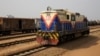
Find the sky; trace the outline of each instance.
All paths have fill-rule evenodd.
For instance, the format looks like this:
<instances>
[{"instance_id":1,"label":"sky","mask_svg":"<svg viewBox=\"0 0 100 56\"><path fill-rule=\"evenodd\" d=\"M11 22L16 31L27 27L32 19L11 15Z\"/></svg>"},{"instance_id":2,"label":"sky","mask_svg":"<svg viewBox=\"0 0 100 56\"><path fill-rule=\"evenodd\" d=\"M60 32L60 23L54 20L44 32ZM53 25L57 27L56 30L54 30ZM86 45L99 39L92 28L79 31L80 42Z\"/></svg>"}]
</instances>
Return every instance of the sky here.
<instances>
[{"instance_id":1,"label":"sky","mask_svg":"<svg viewBox=\"0 0 100 56\"><path fill-rule=\"evenodd\" d=\"M4 17L8 15L14 15L12 16L17 17L32 18L39 18L40 16L41 11L45 11L47 7L48 6L49 6L53 9L67 9L74 12L78 12L86 16L88 16L86 17L90 20L99 20L100 18L100 0L0 0L0 16L3 16Z\"/></svg>"}]
</instances>

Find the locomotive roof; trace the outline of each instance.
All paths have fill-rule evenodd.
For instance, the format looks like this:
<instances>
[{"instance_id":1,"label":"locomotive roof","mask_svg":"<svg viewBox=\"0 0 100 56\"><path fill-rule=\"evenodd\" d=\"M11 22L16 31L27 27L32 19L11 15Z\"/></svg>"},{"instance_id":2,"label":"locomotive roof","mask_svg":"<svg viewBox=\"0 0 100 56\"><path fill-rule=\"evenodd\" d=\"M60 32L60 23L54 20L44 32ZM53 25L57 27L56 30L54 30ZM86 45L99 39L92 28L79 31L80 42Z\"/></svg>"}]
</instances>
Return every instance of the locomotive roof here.
<instances>
[{"instance_id":1,"label":"locomotive roof","mask_svg":"<svg viewBox=\"0 0 100 56\"><path fill-rule=\"evenodd\" d=\"M68 17L65 16L70 15L74 15L79 17L76 17L76 20L79 21L83 21L85 16L84 15L80 15L80 13L76 13L69 10L61 9L52 9L54 10L46 11L41 12L44 13L50 13L48 12L53 13L57 13L60 21L63 22L69 21L71 20L66 18Z\"/></svg>"},{"instance_id":2,"label":"locomotive roof","mask_svg":"<svg viewBox=\"0 0 100 56\"><path fill-rule=\"evenodd\" d=\"M43 11L40 13L55 13L57 11Z\"/></svg>"},{"instance_id":3,"label":"locomotive roof","mask_svg":"<svg viewBox=\"0 0 100 56\"><path fill-rule=\"evenodd\" d=\"M42 15L44 13L50 13L48 12L53 13L57 13L59 18L59 20L65 22L63 21L67 21L66 16L65 18L66 14L66 11L63 9L53 9L55 10L46 11L42 11ZM63 16L60 16L61 13Z\"/></svg>"}]
</instances>

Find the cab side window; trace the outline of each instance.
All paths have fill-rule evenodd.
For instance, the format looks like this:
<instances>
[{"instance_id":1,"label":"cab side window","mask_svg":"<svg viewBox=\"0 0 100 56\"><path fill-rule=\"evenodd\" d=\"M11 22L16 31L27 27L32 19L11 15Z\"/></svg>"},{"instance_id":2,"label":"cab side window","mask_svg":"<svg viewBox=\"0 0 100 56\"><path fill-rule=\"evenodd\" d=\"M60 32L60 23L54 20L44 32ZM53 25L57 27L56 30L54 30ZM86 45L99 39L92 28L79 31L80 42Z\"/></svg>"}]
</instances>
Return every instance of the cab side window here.
<instances>
[{"instance_id":1,"label":"cab side window","mask_svg":"<svg viewBox=\"0 0 100 56\"><path fill-rule=\"evenodd\" d=\"M67 15L67 19L69 20L69 15Z\"/></svg>"},{"instance_id":2,"label":"cab side window","mask_svg":"<svg viewBox=\"0 0 100 56\"><path fill-rule=\"evenodd\" d=\"M71 21L75 21L75 15L71 15Z\"/></svg>"}]
</instances>

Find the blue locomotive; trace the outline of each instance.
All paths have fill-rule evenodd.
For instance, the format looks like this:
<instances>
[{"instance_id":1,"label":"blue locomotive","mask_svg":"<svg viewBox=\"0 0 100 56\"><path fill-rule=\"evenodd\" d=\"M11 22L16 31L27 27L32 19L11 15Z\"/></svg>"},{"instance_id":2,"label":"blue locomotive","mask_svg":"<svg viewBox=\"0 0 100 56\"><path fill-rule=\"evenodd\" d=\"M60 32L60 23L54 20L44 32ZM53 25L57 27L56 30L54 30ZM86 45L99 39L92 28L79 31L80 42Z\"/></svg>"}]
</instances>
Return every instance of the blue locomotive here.
<instances>
[{"instance_id":1,"label":"blue locomotive","mask_svg":"<svg viewBox=\"0 0 100 56\"><path fill-rule=\"evenodd\" d=\"M74 13L68 10L60 9L52 9L49 7L48 6L47 11L43 11L41 14L40 28L42 28L38 31L37 36L37 42L41 43L42 44L56 45L61 42L65 42L64 41L79 37L80 36L84 36L84 35L88 36L89 34L88 20L87 19L84 15L80 15L80 13Z\"/></svg>"}]
</instances>

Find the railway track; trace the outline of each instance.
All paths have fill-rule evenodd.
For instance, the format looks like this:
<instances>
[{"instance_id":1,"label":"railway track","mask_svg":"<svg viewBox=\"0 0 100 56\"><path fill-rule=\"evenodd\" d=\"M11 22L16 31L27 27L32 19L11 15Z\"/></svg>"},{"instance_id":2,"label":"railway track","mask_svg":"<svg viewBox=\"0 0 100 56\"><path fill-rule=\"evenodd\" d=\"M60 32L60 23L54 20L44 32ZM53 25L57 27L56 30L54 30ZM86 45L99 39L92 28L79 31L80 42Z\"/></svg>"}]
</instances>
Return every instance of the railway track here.
<instances>
[{"instance_id":1,"label":"railway track","mask_svg":"<svg viewBox=\"0 0 100 56\"><path fill-rule=\"evenodd\" d=\"M19 53L11 55L12 56L25 56L29 55L33 53L35 53L39 51L41 51L48 48L49 47L37 47L39 48L30 49L30 50ZM98 30L89 31L92 33L99 31L100 31L100 29L96 29ZM43 49L42 50L42 48L43 48ZM36 51L35 52L35 50L36 50Z\"/></svg>"},{"instance_id":2,"label":"railway track","mask_svg":"<svg viewBox=\"0 0 100 56\"><path fill-rule=\"evenodd\" d=\"M0 36L0 41L3 40L4 40L7 39L5 40L10 39L17 38L26 36L35 35L37 34L33 33L28 33L26 34L17 34L5 36Z\"/></svg>"},{"instance_id":3,"label":"railway track","mask_svg":"<svg viewBox=\"0 0 100 56\"><path fill-rule=\"evenodd\" d=\"M98 25L96 26L89 26L90 29L93 29L100 28L100 26Z\"/></svg>"},{"instance_id":4,"label":"railway track","mask_svg":"<svg viewBox=\"0 0 100 56\"><path fill-rule=\"evenodd\" d=\"M100 28L96 28L98 29L94 29L90 30L90 33L94 33L95 32L100 31Z\"/></svg>"},{"instance_id":5,"label":"railway track","mask_svg":"<svg viewBox=\"0 0 100 56\"><path fill-rule=\"evenodd\" d=\"M32 39L28 39L17 41L10 42L8 43L4 43L0 44L0 47L7 47L13 45L24 43L28 42L35 41L35 38L30 38Z\"/></svg>"},{"instance_id":6,"label":"railway track","mask_svg":"<svg viewBox=\"0 0 100 56\"><path fill-rule=\"evenodd\" d=\"M25 37L20 36L19 38L15 38L11 39L3 40L0 41L0 47L5 47L18 44L27 42L34 41L36 37L33 35L31 36L25 36L27 37L23 36Z\"/></svg>"},{"instance_id":7,"label":"railway track","mask_svg":"<svg viewBox=\"0 0 100 56\"><path fill-rule=\"evenodd\" d=\"M0 50L0 56L12 56L16 55L21 54L24 52L24 54L27 50L29 53L30 49L33 54L32 49L40 48L43 47L43 46L35 41L32 41L30 42L19 44L15 46L16 45L8 47L3 49L4 50Z\"/></svg>"},{"instance_id":8,"label":"railway track","mask_svg":"<svg viewBox=\"0 0 100 56\"><path fill-rule=\"evenodd\" d=\"M13 54L11 56L28 56L29 54L35 53L46 49L50 47L44 47L45 46L37 47L20 53ZM10 56L10 55L9 56Z\"/></svg>"},{"instance_id":9,"label":"railway track","mask_svg":"<svg viewBox=\"0 0 100 56\"><path fill-rule=\"evenodd\" d=\"M8 47L8 52L9 50L8 54L7 51L3 50L6 52L1 51L0 55L4 55L5 54L7 56L26 56L33 53L40 51L41 51L48 48L49 47L44 47L40 44L33 45L29 45L24 43L22 44L21 44L24 48L22 48L20 45L20 48L16 47L15 49L15 47L11 48L15 50L11 51L10 52ZM92 33L98 31L100 31L100 29L96 29L98 30L91 30L90 32ZM35 43L32 41L30 41L30 42L35 44L36 42ZM20 50L22 51L17 51ZM25 49L23 50L21 49ZM26 45L23 45L24 44ZM30 49L30 47L31 47L31 48ZM17 48L18 48L18 49L17 50ZM7 50L7 49L6 48L6 50Z\"/></svg>"}]
</instances>

